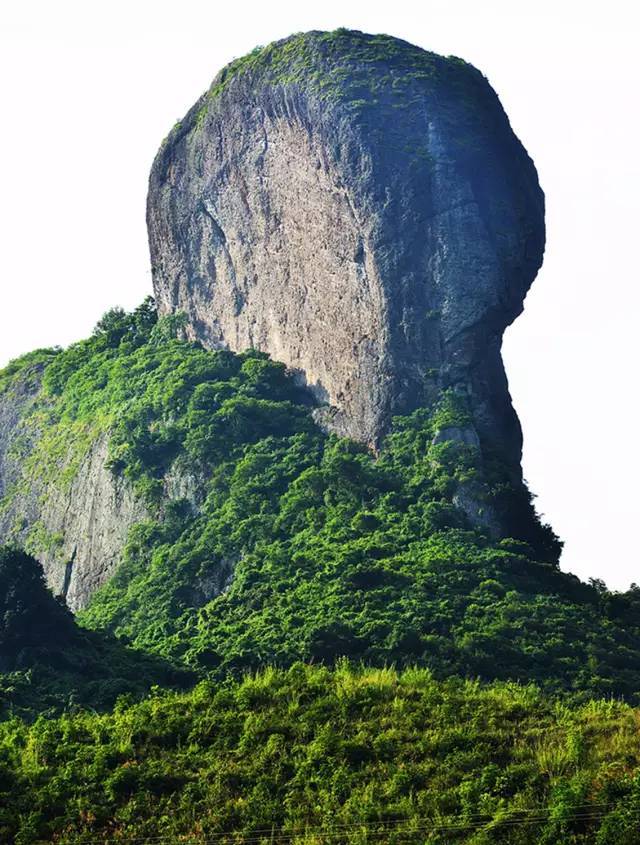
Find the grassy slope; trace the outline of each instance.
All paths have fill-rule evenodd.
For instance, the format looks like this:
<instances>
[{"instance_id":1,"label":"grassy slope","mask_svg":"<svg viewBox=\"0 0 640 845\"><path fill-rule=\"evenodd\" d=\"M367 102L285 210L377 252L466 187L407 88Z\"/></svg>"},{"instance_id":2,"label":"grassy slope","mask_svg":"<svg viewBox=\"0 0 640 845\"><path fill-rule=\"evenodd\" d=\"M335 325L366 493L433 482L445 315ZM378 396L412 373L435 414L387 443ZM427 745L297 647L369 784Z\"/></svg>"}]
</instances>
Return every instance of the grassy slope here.
<instances>
[{"instance_id":1,"label":"grassy slope","mask_svg":"<svg viewBox=\"0 0 640 845\"><path fill-rule=\"evenodd\" d=\"M636 842L640 798L639 712L621 703L599 701L573 707L552 702L533 687L452 680L437 683L426 670L353 670L342 664L334 670L297 664L287 671L267 670L238 684L201 685L189 694L159 694L134 706L123 703L110 715L77 714L27 727L17 721L0 726L0 837L3 841L81 843L129 841L205 842L384 843L591 843L629 845Z\"/></svg>"}]
</instances>

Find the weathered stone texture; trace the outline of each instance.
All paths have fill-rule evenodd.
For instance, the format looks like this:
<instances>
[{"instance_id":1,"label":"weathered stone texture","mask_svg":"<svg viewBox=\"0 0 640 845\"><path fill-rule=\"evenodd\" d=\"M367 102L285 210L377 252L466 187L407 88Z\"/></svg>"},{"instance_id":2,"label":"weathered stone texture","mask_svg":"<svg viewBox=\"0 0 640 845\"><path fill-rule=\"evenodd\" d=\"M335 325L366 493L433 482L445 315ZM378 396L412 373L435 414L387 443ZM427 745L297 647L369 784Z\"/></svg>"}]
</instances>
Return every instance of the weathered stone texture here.
<instances>
[{"instance_id":1,"label":"weathered stone texture","mask_svg":"<svg viewBox=\"0 0 640 845\"><path fill-rule=\"evenodd\" d=\"M396 39L343 31L292 36L223 71L163 144L152 168L148 201L148 223L155 293L160 313L186 312L186 334L210 347L259 348L289 366L325 406L314 411L321 425L376 446L393 416L435 401L448 387L469 398L474 422L440 431L435 440L457 440L465 445L495 448L517 482L520 476L521 433L509 396L500 350L503 329L521 312L524 297L540 265L544 246L544 200L533 164L513 132L494 92L479 72L462 61L435 56ZM130 487L107 468L108 433L94 439L69 483L25 473L26 460L40 433L23 422L40 399L38 366L0 396L0 538L21 541L42 560L49 584L77 611L115 570L131 525L149 515ZM460 485L454 500L473 522L498 535L501 530L480 485ZM202 503L203 481L175 467L165 477L165 499L184 498L196 512ZM212 595L225 589L224 581L194 586L194 595ZM235 563L230 561L224 578L231 578Z\"/></svg>"},{"instance_id":2,"label":"weathered stone texture","mask_svg":"<svg viewBox=\"0 0 640 845\"><path fill-rule=\"evenodd\" d=\"M513 132L494 92L479 72L466 63L429 54L396 39L346 32L298 35L273 45L238 67L225 70L165 141L152 168L148 201L148 221L155 293L161 312L185 311L188 335L212 347L260 348L298 372L319 399L331 406L323 416L334 430L376 445L393 415L428 402L448 386L469 396L480 437L496 446L517 477L522 435L511 404L500 353L502 332L521 310L524 297L540 265L544 246L544 201L533 164Z\"/></svg>"},{"instance_id":3,"label":"weathered stone texture","mask_svg":"<svg viewBox=\"0 0 640 845\"><path fill-rule=\"evenodd\" d=\"M148 517L147 511L124 480L114 475L107 467L108 435L101 435L89 447L70 483L61 485L58 478L44 478L33 472L25 475L25 458L35 445L40 433L24 423L35 401L41 400L39 381L30 372L27 377L16 381L15 386L0 399L0 538L23 544L36 555L42 564L47 581L54 593L64 596L70 608L76 611L86 606L92 593L108 579L119 562L130 526ZM59 476L63 474L65 465L60 465Z\"/></svg>"},{"instance_id":4,"label":"weathered stone texture","mask_svg":"<svg viewBox=\"0 0 640 845\"><path fill-rule=\"evenodd\" d=\"M48 581L54 592L63 595L73 612L86 606L93 592L111 576L120 560L129 530L132 525L148 517L147 509L134 495L129 485L120 477L115 476L107 467L108 451L108 436L103 434L92 444L68 489L62 489L50 484L41 496L42 504L41 519L45 528L52 536L60 538L60 544L40 557Z\"/></svg>"}]
</instances>

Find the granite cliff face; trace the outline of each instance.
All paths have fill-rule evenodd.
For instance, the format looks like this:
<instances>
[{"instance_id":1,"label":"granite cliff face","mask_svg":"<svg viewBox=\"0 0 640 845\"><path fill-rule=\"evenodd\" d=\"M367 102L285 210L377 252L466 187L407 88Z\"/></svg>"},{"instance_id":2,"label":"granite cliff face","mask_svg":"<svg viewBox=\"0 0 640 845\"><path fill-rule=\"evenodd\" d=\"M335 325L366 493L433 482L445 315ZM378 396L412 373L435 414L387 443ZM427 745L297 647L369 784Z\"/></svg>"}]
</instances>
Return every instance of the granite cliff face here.
<instances>
[{"instance_id":1,"label":"granite cliff face","mask_svg":"<svg viewBox=\"0 0 640 845\"><path fill-rule=\"evenodd\" d=\"M447 387L469 397L480 440L496 448L516 479L520 472L521 432L509 395L500 352L503 330L521 312L523 299L541 264L544 246L544 200L532 161L512 131L495 93L480 72L459 59L439 57L394 38L339 31L296 35L257 51L225 68L163 143L152 169L148 200L148 224L155 294L161 314L182 310L187 316L186 335L212 347L259 348L292 368L326 407L320 416L331 429L376 446L393 415L430 402Z\"/></svg>"},{"instance_id":2,"label":"granite cliff face","mask_svg":"<svg viewBox=\"0 0 640 845\"><path fill-rule=\"evenodd\" d=\"M313 414L327 428L377 447L394 414L437 403L447 390L466 398L473 421L443 426L432 442L452 441L483 454L496 453L520 493L521 430L510 400L500 352L503 330L521 312L523 299L540 265L544 246L544 201L533 164L512 131L494 92L479 72L459 59L440 57L393 38L339 31L297 35L257 51L225 68L163 144L152 168L148 201L148 223L155 293L160 314L185 313L185 335L211 348L260 349L292 370L320 404ZM150 517L151 512L126 478L109 468L110 436L117 409L109 408L109 422L87 419L61 433L50 414L52 395L41 388L42 374L52 351L0 390L0 541L16 540L42 561L49 585L78 611L118 567L131 526ZM495 537L508 532L489 502L483 477L458 484L451 501L475 525ZM185 500L195 515L201 508L205 486L198 473L168 464L161 477L162 501ZM224 589L237 561L228 558L221 581L191 585L208 597Z\"/></svg>"},{"instance_id":3,"label":"granite cliff face","mask_svg":"<svg viewBox=\"0 0 640 845\"><path fill-rule=\"evenodd\" d=\"M108 435L102 434L89 443L76 466L72 468L73 444L59 462L54 474L43 472L44 467L30 466L29 459L42 433L37 428L38 410L47 401L41 391L42 366L30 369L0 397L0 535L2 542L10 540L25 546L36 554L42 564L48 584L55 594L63 596L71 610L76 611L85 607L94 591L109 578L118 564L130 527L148 516L147 509L134 495L129 485L107 468ZM72 469L65 481L65 470Z\"/></svg>"}]
</instances>

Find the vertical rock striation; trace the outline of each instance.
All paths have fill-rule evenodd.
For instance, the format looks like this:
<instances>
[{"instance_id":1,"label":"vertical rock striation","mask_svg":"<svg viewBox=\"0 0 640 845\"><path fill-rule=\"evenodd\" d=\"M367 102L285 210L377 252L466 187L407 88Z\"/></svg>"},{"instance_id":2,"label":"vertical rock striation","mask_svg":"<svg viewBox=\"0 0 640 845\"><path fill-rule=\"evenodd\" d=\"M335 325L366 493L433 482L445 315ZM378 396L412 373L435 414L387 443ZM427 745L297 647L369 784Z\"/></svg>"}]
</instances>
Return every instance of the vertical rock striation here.
<instances>
[{"instance_id":1,"label":"vertical rock striation","mask_svg":"<svg viewBox=\"0 0 640 845\"><path fill-rule=\"evenodd\" d=\"M511 403L500 352L503 330L518 314L542 260L544 245L544 200L533 164L512 130L495 94L480 72L459 59L439 57L394 38L343 31L300 34L258 50L226 67L162 145L151 172L147 214L155 293L160 313L185 312L187 336L210 347L259 348L287 365L316 397L318 421L339 433L377 447L393 415L435 403L447 389L467 399L464 426L448 420L433 442L453 441L500 457L519 496L521 431ZM40 350L17 374L7 370L0 381L0 540L20 542L41 559L50 585L77 611L117 568L130 527L149 517L149 510L127 480L108 469L109 426L55 437L46 468L39 464L39 444L45 446L51 398L41 386L43 370L56 351ZM481 480L459 483L452 501L475 524L495 535L509 532L491 506ZM205 494L202 480L173 466L164 477L164 500L185 499L196 513ZM223 591L237 561L228 558L223 581L194 585L194 601Z\"/></svg>"},{"instance_id":2,"label":"vertical rock striation","mask_svg":"<svg viewBox=\"0 0 640 845\"><path fill-rule=\"evenodd\" d=\"M71 478L65 484L61 481L71 457L62 460L55 474L44 474L29 464L29 457L41 435L32 412L46 402L41 390L42 366L35 366L14 380L13 386L0 396L0 542L12 541L24 546L37 555L43 567L48 584L55 593L63 597L74 612L86 606L93 592L111 576L118 564L130 527L148 517L147 509L124 479L116 476L108 468L108 434L100 434L88 446Z\"/></svg>"},{"instance_id":3,"label":"vertical rock striation","mask_svg":"<svg viewBox=\"0 0 640 845\"><path fill-rule=\"evenodd\" d=\"M512 131L497 96L481 73L461 60L434 55L395 38L341 30L296 35L256 51L226 67L164 142L151 170L147 215L155 294L161 313L185 312L187 335L211 347L258 348L290 366L326 406L323 417L335 431L376 446L394 415L431 402L447 388L468 396L480 440L496 449L516 478L520 475L521 431L509 395L500 352L503 331L521 311L524 297L541 264L544 246L544 199L532 161Z\"/></svg>"}]
</instances>

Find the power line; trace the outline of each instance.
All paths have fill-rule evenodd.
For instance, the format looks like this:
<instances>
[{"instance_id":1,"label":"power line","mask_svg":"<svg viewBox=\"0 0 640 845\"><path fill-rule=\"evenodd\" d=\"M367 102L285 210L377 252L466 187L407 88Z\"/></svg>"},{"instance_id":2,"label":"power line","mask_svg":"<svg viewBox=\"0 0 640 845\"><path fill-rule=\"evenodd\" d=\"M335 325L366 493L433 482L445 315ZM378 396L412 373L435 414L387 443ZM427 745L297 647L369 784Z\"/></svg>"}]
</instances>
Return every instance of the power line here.
<instances>
[{"instance_id":1,"label":"power line","mask_svg":"<svg viewBox=\"0 0 640 845\"><path fill-rule=\"evenodd\" d=\"M368 821L358 821L332 826L330 830L340 830L353 828L380 827L378 826L408 824L415 820L426 821L417 816L411 818L401 817ZM546 813L551 812L554 808L548 805L528 808L513 808L509 811L515 815ZM477 818L486 819L488 824L491 820L487 813L471 813L452 817L453 820L457 819L464 820ZM148 842L166 839L165 835L152 837L130 838L122 841L132 842L141 841ZM594 802L589 805L589 812L593 812L591 808L606 808L619 806L614 802ZM259 834L270 834L273 828L269 827L251 829L251 836ZM238 831L226 830L212 836L232 835ZM325 830L325 828L308 828L309 832L317 830ZM299 835L299 833L290 835Z\"/></svg>"},{"instance_id":2,"label":"power line","mask_svg":"<svg viewBox=\"0 0 640 845\"><path fill-rule=\"evenodd\" d=\"M293 839L304 836L313 836L333 838L363 831L369 839L396 834L396 841L409 839L420 833L433 832L477 830L490 825L497 827L515 827L519 825L539 824L552 820L550 815L555 807L540 807L510 811L516 816L525 816L511 818L489 817L485 814L451 817L448 821L439 823L428 819L416 817L412 819L381 820L377 822L357 822L329 827L310 827L286 833L282 830L275 832L273 828L254 829L245 835L236 830L229 830L205 836L198 834L174 834L163 836L135 837L117 837L118 843L193 843L197 845L213 845L233 836L237 845L253 845L267 840L269 844L290 843ZM595 809L573 814L557 820L570 823L577 821L596 821L606 818L608 810L595 810L596 807L615 808L620 804L602 803L590 805ZM85 844L104 843L105 838L84 840ZM634 809L626 813L638 814L640 810ZM414 826L415 821L425 823Z\"/></svg>"}]
</instances>

